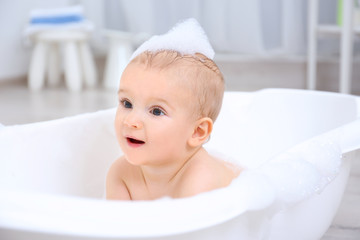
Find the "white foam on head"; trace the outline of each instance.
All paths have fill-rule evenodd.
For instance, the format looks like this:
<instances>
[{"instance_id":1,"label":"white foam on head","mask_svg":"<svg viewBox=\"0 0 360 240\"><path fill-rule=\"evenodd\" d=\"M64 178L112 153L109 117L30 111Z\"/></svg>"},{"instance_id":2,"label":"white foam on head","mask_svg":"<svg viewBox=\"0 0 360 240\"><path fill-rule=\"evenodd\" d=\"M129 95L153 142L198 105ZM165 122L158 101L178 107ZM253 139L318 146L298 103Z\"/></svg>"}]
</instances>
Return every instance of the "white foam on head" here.
<instances>
[{"instance_id":1,"label":"white foam on head","mask_svg":"<svg viewBox=\"0 0 360 240\"><path fill-rule=\"evenodd\" d=\"M147 41L142 44L133 54L130 61L145 51L156 52L164 50L171 50L176 51L184 55L193 55L196 53L200 53L204 55L210 59L214 58L215 53L204 31L196 19L191 18L179 23L169 31L162 35L156 35L152 37Z\"/></svg>"}]
</instances>

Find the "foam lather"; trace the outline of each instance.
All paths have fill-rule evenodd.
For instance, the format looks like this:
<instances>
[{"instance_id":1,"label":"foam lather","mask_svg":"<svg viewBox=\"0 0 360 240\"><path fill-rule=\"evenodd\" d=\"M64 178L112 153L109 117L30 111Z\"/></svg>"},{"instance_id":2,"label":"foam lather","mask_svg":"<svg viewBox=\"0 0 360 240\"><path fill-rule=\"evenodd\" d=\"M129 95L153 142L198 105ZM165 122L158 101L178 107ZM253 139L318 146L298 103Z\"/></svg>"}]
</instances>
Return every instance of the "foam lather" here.
<instances>
[{"instance_id":1,"label":"foam lather","mask_svg":"<svg viewBox=\"0 0 360 240\"><path fill-rule=\"evenodd\" d=\"M204 31L196 19L191 18L184 21L180 22L176 25L170 30L166 33L162 35L155 35L141 45L132 55L131 60L145 51L156 52L163 50L171 50L176 51L184 55L193 55L196 53L200 53L204 55L210 59L214 58L215 53Z\"/></svg>"}]
</instances>

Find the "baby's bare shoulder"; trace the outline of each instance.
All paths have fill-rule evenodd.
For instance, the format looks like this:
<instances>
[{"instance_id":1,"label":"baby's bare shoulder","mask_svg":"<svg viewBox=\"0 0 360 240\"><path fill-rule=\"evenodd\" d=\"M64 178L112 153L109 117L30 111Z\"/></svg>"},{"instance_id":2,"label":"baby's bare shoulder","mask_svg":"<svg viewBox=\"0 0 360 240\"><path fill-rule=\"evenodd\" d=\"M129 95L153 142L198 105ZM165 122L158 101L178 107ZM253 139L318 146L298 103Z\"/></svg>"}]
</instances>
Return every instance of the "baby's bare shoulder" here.
<instances>
[{"instance_id":1,"label":"baby's bare shoulder","mask_svg":"<svg viewBox=\"0 0 360 240\"><path fill-rule=\"evenodd\" d=\"M126 160L124 156L122 156L113 162L109 169L108 173L108 177L115 177L120 176L124 173L126 173L126 172L129 167L129 165Z\"/></svg>"},{"instance_id":2,"label":"baby's bare shoulder","mask_svg":"<svg viewBox=\"0 0 360 240\"><path fill-rule=\"evenodd\" d=\"M190 196L198 194L198 193L210 191L216 189L225 187L229 185L232 181L239 173L234 169L226 162L212 157L208 159L202 159L195 162L190 165L186 170L182 178L181 189L182 195L186 196Z\"/></svg>"}]
</instances>

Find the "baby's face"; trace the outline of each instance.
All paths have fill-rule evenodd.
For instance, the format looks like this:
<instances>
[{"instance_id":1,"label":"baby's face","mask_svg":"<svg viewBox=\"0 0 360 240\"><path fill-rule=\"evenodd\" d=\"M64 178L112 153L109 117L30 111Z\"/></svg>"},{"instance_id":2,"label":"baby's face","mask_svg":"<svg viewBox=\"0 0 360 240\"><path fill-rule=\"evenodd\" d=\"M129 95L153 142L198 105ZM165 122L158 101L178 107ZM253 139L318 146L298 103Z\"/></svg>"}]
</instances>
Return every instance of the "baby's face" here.
<instances>
[{"instance_id":1,"label":"baby's face","mask_svg":"<svg viewBox=\"0 0 360 240\"><path fill-rule=\"evenodd\" d=\"M187 141L193 133L196 120L191 107L193 103L191 94L174 79L174 74L170 74L168 70L146 69L143 65L130 64L126 69L122 76L118 94L119 104L116 115L115 126L118 141L127 160L134 165L154 165L165 164L169 161L179 160L185 157L187 145Z\"/></svg>"}]
</instances>

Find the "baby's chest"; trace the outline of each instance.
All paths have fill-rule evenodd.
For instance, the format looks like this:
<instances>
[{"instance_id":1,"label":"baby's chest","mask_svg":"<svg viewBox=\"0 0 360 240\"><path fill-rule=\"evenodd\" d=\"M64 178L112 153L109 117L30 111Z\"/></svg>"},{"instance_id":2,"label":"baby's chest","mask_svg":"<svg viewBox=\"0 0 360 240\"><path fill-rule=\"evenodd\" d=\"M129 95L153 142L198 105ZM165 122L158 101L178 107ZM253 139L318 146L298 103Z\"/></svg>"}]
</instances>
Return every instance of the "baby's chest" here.
<instances>
[{"instance_id":1,"label":"baby's chest","mask_svg":"<svg viewBox=\"0 0 360 240\"><path fill-rule=\"evenodd\" d=\"M174 197L175 194L176 196L176 187L174 190L174 188L170 186L156 187L150 187L143 183L134 183L129 186L128 187L129 192L132 200L153 200L166 197Z\"/></svg>"}]
</instances>

